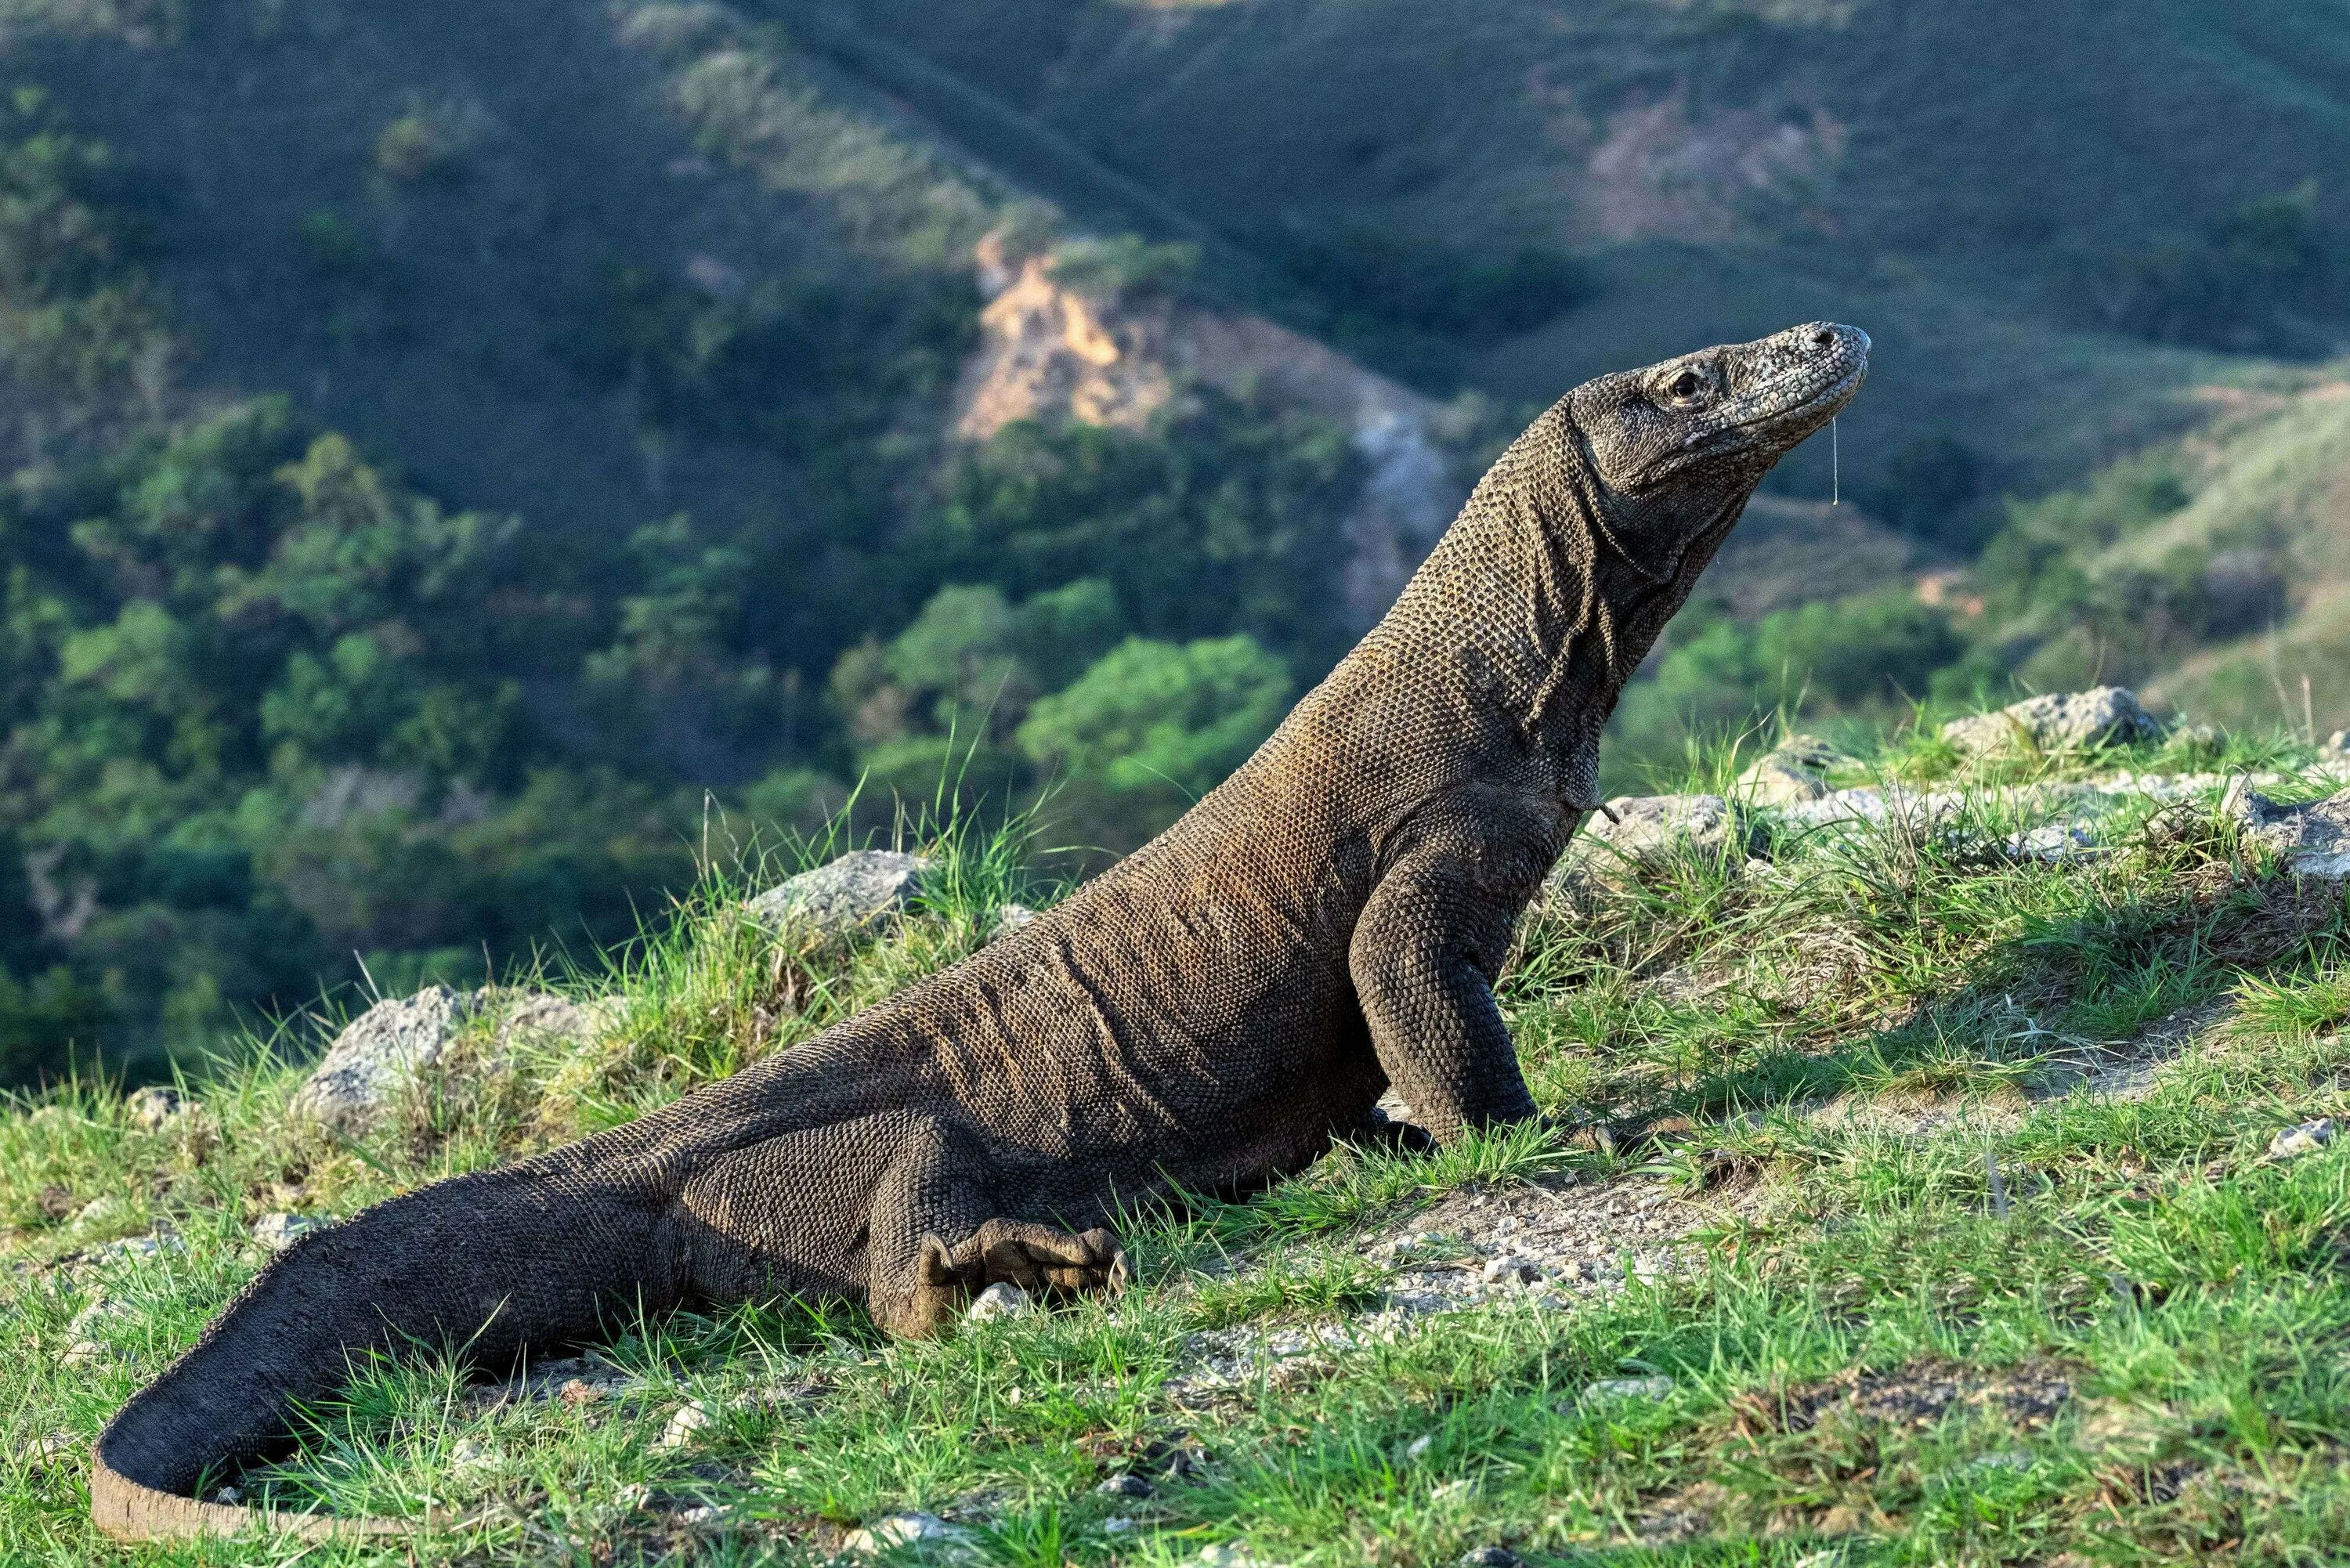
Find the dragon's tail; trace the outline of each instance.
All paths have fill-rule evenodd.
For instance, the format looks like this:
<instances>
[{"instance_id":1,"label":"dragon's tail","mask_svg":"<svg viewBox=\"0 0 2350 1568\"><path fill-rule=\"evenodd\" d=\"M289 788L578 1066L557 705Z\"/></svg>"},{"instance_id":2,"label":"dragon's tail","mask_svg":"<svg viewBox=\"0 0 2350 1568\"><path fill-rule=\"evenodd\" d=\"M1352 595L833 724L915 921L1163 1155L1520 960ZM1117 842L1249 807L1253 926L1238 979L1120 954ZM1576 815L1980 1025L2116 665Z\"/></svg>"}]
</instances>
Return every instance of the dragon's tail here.
<instances>
[{"instance_id":1,"label":"dragon's tail","mask_svg":"<svg viewBox=\"0 0 2350 1568\"><path fill-rule=\"evenodd\" d=\"M526 1348L585 1337L608 1311L667 1306L681 1293L681 1267L660 1180L640 1163L585 1158L599 1139L515 1167L444 1180L301 1238L258 1275L184 1356L121 1409L99 1438L91 1480L92 1516L101 1531L125 1540L281 1529L309 1536L404 1531L414 1526L389 1521L289 1514L199 1501L193 1492L239 1463L284 1447L299 1407L336 1394L353 1358L417 1344L461 1350L477 1363L508 1362Z\"/></svg>"}]
</instances>

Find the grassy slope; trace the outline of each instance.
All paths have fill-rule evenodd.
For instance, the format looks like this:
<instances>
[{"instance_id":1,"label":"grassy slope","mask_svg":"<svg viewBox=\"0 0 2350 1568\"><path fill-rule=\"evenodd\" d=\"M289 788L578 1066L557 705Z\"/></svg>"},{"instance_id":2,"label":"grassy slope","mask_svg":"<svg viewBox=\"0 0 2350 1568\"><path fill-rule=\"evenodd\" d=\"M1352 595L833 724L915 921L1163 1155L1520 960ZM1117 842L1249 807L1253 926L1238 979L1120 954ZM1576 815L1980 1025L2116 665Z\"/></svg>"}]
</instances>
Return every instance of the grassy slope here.
<instances>
[{"instance_id":1,"label":"grassy slope","mask_svg":"<svg viewBox=\"0 0 2350 1568\"><path fill-rule=\"evenodd\" d=\"M2350 1216L2350 1148L2276 1164L2262 1153L2279 1127L2349 1108L2340 891L2283 881L2208 807L2175 810L2085 865L2022 866L1937 838L1785 847L1773 871L1687 857L1529 925L1504 1000L1538 1096L1555 1110L1690 1116L1695 1134L1651 1156L1577 1155L1521 1132L1422 1160L1341 1152L1251 1204L1132 1228L1139 1284L1128 1296L910 1346L881 1344L855 1312L748 1310L623 1325L604 1351L631 1379L604 1399L484 1405L445 1367L375 1373L272 1483L288 1500L406 1513L435 1500L475 1521L421 1555L480 1563L819 1560L848 1523L916 1505L973 1522L988 1562L1168 1564L1235 1540L1262 1562L1441 1563L1488 1542L1555 1562L2323 1562L2350 1549L2350 1383L2339 1353L2350 1319L2338 1238ZM849 953L778 952L734 917L723 882L643 949L572 983L625 998L622 1023L601 1044L450 1072L365 1147L332 1146L281 1121L296 1075L256 1060L194 1086L203 1110L166 1133L137 1132L106 1093L69 1090L0 1117L0 1210L13 1265L0 1279L0 1557L59 1564L90 1560L78 1468L105 1414L182 1344L258 1261L244 1228L264 1210L339 1213L397 1189L632 1115L970 950L1017 880L1004 854L967 849L939 907ZM1534 1299L1506 1292L1389 1338L1363 1331L1395 1265L1366 1238L1474 1217L1480 1203L1603 1215L1625 1250L1686 1233L1687 1266L1641 1282L1598 1281ZM1349 1324L1357 1333L1222 1385L1200 1378L1201 1352ZM213 1563L337 1562L350 1552L253 1542L135 1556ZM172 1225L186 1250L96 1262L93 1241ZM1920 779L1949 774L1948 753L1908 740L1869 766ZM718 1417L676 1448L659 1442L672 1412L699 1397ZM1581 1397L1594 1379L1660 1376L1665 1393ZM1106 1470L1157 1475L1149 1500L1097 1494ZM45 1216L111 1193L124 1204L79 1230ZM77 1333L107 1347L89 1367L59 1364ZM2138 752L2098 764L2178 768L2189 758ZM69 1331L99 1291L122 1310ZM2272 761L2275 748L2237 746L2230 766Z\"/></svg>"},{"instance_id":2,"label":"grassy slope","mask_svg":"<svg viewBox=\"0 0 2350 1568\"><path fill-rule=\"evenodd\" d=\"M2204 465L2205 476L2191 504L2158 527L2113 548L2119 558L2152 563L2171 548L2282 539L2288 543L2293 587L2292 612L2278 628L2202 652L2160 681L2155 695L2225 722L2264 718L2307 724L2322 734L2350 722L2350 695L2333 676L2350 657L2350 581L2345 581L2345 544L2350 542L2350 384L2335 379L2280 403L2258 400L2186 451ZM2305 713L2298 699L2305 680L2314 694Z\"/></svg>"}]
</instances>

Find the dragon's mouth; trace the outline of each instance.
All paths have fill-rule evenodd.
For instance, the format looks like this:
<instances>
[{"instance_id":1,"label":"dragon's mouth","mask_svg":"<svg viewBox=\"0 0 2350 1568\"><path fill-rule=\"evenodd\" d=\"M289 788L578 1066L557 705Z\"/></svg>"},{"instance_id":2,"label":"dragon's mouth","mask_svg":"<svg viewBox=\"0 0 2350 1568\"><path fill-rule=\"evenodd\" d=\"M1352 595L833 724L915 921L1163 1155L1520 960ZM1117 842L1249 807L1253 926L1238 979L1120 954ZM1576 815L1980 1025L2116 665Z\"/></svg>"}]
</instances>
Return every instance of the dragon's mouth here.
<instances>
[{"instance_id":1,"label":"dragon's mouth","mask_svg":"<svg viewBox=\"0 0 2350 1568\"><path fill-rule=\"evenodd\" d=\"M1766 433L1774 426L1795 423L1835 414L1849 402L1866 379L1868 369L1865 352L1836 380L1798 402L1769 408L1716 427L1713 434L1735 431ZM1792 373L1755 390L1758 398L1795 379L1801 373Z\"/></svg>"}]
</instances>

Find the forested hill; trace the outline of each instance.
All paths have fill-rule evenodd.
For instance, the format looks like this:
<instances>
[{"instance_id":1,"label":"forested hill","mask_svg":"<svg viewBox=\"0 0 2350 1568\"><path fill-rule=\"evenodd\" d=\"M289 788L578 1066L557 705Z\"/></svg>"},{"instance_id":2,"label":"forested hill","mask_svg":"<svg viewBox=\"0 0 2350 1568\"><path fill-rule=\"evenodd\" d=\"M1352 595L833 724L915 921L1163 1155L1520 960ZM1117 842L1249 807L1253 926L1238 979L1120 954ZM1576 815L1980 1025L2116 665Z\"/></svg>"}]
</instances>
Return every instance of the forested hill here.
<instances>
[{"instance_id":1,"label":"forested hill","mask_svg":"<svg viewBox=\"0 0 2350 1568\"><path fill-rule=\"evenodd\" d=\"M2286 620L2327 704L2330 488L2302 480L2340 454L2324 362L2341 338L2350 24L2334 3L1913 6L1876 0L1614 0L1578 7L1274 0L1213 6L1051 0L709 4L302 0L6 0L0 4L0 547L7 565L0 867L0 1077L26 1078L97 1050L138 1066L361 987L476 981L542 951L620 939L709 853L826 819L863 779L863 821L947 794L1003 811L1055 780L1054 843L1129 845L1230 768L1373 614L1500 439L1582 375L1814 316L1859 320L1879 342L1875 380L1835 445L1802 453L1627 710L1619 766L1794 693L1830 719L2123 659L2196 703L2269 703L2237 644Z\"/></svg>"}]
</instances>

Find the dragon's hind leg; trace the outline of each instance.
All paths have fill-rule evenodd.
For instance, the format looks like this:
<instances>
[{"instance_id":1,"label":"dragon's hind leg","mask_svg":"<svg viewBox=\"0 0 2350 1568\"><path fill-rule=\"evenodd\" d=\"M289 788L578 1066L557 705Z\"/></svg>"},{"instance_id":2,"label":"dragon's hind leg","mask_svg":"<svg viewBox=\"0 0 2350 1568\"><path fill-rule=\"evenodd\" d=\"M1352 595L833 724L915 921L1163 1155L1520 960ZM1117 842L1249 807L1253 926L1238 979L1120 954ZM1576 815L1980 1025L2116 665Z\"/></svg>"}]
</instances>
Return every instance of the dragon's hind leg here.
<instances>
[{"instance_id":1,"label":"dragon's hind leg","mask_svg":"<svg viewBox=\"0 0 2350 1568\"><path fill-rule=\"evenodd\" d=\"M930 1117L906 1142L873 1199L869 1216L868 1307L885 1331L916 1338L936 1333L952 1322L970 1297L997 1282L1014 1282L1035 1296L1053 1297L1122 1289L1128 1274L1124 1254L1111 1232L1097 1227L1078 1234L1051 1224L1003 1216L1004 1172L976 1131Z\"/></svg>"},{"instance_id":2,"label":"dragon's hind leg","mask_svg":"<svg viewBox=\"0 0 2350 1568\"><path fill-rule=\"evenodd\" d=\"M915 1337L935 1333L954 1320L972 1294L1003 1280L1045 1297L1123 1287L1124 1255L1108 1231L1097 1229L1076 1234L1045 1223L1002 1218L1003 1171L977 1133L933 1114L897 1109L796 1131L735 1150L715 1161L686 1185L673 1222L684 1244L691 1289L700 1295L727 1301L778 1294L863 1296L877 1323L894 1335Z\"/></svg>"}]
</instances>

